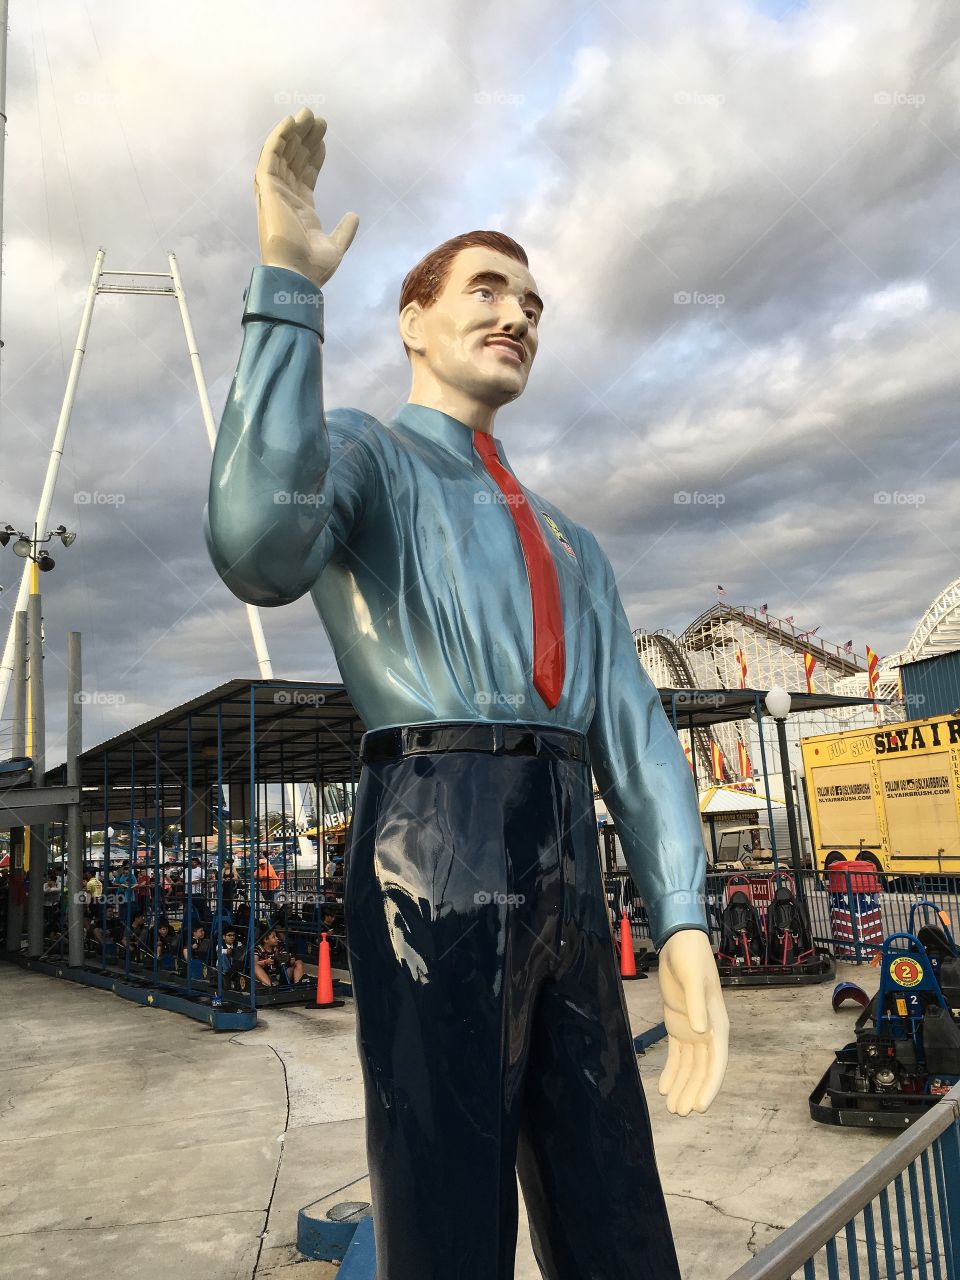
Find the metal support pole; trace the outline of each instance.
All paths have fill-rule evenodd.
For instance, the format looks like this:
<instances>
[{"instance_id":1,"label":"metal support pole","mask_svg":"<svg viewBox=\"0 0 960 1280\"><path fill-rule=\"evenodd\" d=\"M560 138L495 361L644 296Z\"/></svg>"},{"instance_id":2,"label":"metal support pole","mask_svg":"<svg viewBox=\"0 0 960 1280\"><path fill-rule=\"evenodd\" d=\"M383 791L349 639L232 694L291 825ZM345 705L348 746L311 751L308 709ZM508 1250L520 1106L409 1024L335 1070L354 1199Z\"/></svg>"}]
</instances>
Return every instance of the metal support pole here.
<instances>
[{"instance_id":1,"label":"metal support pole","mask_svg":"<svg viewBox=\"0 0 960 1280\"><path fill-rule=\"evenodd\" d=\"M68 804L67 818L68 962L74 968L83 964L83 879L82 875L83 839L80 802ZM82 749L82 710L81 697L82 683L81 632L71 631L68 635L67 662L67 786L80 786L79 756Z\"/></svg>"},{"instance_id":2,"label":"metal support pole","mask_svg":"<svg viewBox=\"0 0 960 1280\"><path fill-rule=\"evenodd\" d=\"M85 351L105 251L101 248L97 253L88 290L61 410L57 425L35 521L37 533L41 537L47 530L55 487ZM13 621L11 621L0 665L0 717L3 712L13 670ZM14 611L26 608L30 584L31 560L26 559Z\"/></svg>"},{"instance_id":3,"label":"metal support pole","mask_svg":"<svg viewBox=\"0 0 960 1280\"><path fill-rule=\"evenodd\" d=\"M215 929L211 930L210 951L210 963L216 965L217 1002L222 1001L223 987L223 967L222 963L224 926L223 917L223 885L225 842L224 836L223 749L223 730L222 703L218 703L217 708L217 870L216 893L216 922Z\"/></svg>"},{"instance_id":4,"label":"metal support pole","mask_svg":"<svg viewBox=\"0 0 960 1280\"><path fill-rule=\"evenodd\" d=\"M250 834L248 852L248 868L250 875L248 924L246 940L250 987L250 1008L256 1010L255 950L257 913L259 906L259 880L256 874L259 856L258 804L256 769L256 713L255 686L250 687L249 722L250 796Z\"/></svg>"},{"instance_id":5,"label":"metal support pole","mask_svg":"<svg viewBox=\"0 0 960 1280\"><path fill-rule=\"evenodd\" d=\"M804 897L804 887L802 881L802 865L787 744L785 719L775 719L785 800L787 808L788 827L791 852L791 859L796 881L796 891L799 898Z\"/></svg>"},{"instance_id":6,"label":"metal support pole","mask_svg":"<svg viewBox=\"0 0 960 1280\"><path fill-rule=\"evenodd\" d=\"M14 652L13 665L14 683L12 756L23 757L26 753L26 672L27 616L25 610L18 610L14 619ZM15 954L19 952L23 932L24 874L24 830L21 826L10 831L10 868L6 936L6 951Z\"/></svg>"},{"instance_id":7,"label":"metal support pole","mask_svg":"<svg viewBox=\"0 0 960 1280\"><path fill-rule=\"evenodd\" d=\"M189 356L195 379L201 411L211 451L216 447L216 425L209 399L196 341L175 254L170 253L168 257L171 275L183 325ZM258 664L260 676L265 679L273 677L273 668L268 652L260 614L257 606L246 604L246 610Z\"/></svg>"},{"instance_id":8,"label":"metal support pole","mask_svg":"<svg viewBox=\"0 0 960 1280\"><path fill-rule=\"evenodd\" d=\"M779 859L775 835L772 802L770 794L770 781L766 756L760 695L758 692L755 696L755 716L758 729L758 739L767 805L770 838L775 874L779 869Z\"/></svg>"},{"instance_id":9,"label":"metal support pole","mask_svg":"<svg viewBox=\"0 0 960 1280\"><path fill-rule=\"evenodd\" d=\"M38 788L44 785L45 763L45 735L42 659L41 596L37 591L30 594L27 609L29 669L32 775L33 787ZM39 957L43 950L44 903L43 888L46 875L46 828L41 824L30 827L29 887L28 892L28 956Z\"/></svg>"},{"instance_id":10,"label":"metal support pole","mask_svg":"<svg viewBox=\"0 0 960 1280\"><path fill-rule=\"evenodd\" d=\"M26 654L27 650L27 616L25 608L17 611L14 620L14 668L12 734L12 757L24 756L26 752L27 678Z\"/></svg>"},{"instance_id":11,"label":"metal support pole","mask_svg":"<svg viewBox=\"0 0 960 1280\"><path fill-rule=\"evenodd\" d=\"M692 713L688 713L688 730L691 746L691 767L694 786L697 797L698 813L699 815L699 783L697 767L696 754L697 745L694 730Z\"/></svg>"},{"instance_id":12,"label":"metal support pole","mask_svg":"<svg viewBox=\"0 0 960 1280\"><path fill-rule=\"evenodd\" d=\"M186 987L188 994L192 992L192 938L194 922L193 915L193 883L192 866L194 825L193 820L196 804L196 798L194 790L193 769L192 715L188 714L187 724L186 782L188 801L186 817L186 849L183 861L185 902L184 900L183 925L180 942L181 948L186 947Z\"/></svg>"}]
</instances>

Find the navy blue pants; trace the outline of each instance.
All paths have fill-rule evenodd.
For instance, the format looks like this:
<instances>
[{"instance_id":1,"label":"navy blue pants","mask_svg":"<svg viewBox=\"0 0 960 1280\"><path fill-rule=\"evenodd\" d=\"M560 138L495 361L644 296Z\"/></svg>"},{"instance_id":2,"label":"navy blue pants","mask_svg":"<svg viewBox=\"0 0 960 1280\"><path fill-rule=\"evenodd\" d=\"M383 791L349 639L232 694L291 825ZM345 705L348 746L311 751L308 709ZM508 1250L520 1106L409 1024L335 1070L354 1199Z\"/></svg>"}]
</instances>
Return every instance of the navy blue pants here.
<instances>
[{"instance_id":1,"label":"navy blue pants","mask_svg":"<svg viewBox=\"0 0 960 1280\"><path fill-rule=\"evenodd\" d=\"M519 1173L537 1261L548 1280L680 1280L604 899L588 762L566 754L567 739L585 756L580 736L552 731L537 755L451 750L405 755L363 766L352 825L345 894L346 927L365 1087L367 1137L379 1280L507 1280L514 1275Z\"/></svg>"}]
</instances>

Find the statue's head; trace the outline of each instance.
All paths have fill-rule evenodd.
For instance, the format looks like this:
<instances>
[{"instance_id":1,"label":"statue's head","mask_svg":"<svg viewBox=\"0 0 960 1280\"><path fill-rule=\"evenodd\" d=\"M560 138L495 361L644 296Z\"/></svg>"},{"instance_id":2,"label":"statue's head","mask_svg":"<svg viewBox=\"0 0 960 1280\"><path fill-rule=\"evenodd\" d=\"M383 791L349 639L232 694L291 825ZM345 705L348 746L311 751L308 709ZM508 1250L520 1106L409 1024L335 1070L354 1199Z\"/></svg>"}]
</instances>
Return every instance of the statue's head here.
<instances>
[{"instance_id":1,"label":"statue's head","mask_svg":"<svg viewBox=\"0 0 960 1280\"><path fill-rule=\"evenodd\" d=\"M473 231L447 241L425 256L406 276L401 290L399 329L412 365L415 385L419 378L442 391L449 391L453 401L465 399L494 410L518 397L525 387L538 346L538 325L543 308L522 247L508 236L494 231Z\"/></svg>"}]
</instances>

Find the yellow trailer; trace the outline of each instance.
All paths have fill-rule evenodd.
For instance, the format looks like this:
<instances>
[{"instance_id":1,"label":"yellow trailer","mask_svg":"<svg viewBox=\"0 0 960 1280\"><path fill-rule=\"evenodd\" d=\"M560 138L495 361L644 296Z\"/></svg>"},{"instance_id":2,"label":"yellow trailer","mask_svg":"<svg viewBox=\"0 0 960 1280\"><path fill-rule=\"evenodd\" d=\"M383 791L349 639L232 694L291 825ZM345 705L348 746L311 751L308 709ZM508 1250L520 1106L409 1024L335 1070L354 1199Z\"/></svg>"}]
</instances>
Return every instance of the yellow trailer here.
<instances>
[{"instance_id":1,"label":"yellow trailer","mask_svg":"<svg viewBox=\"0 0 960 1280\"><path fill-rule=\"evenodd\" d=\"M960 718L949 716L810 737L801 741L816 863L821 868L846 860L869 861L886 873L960 874Z\"/></svg>"}]
</instances>

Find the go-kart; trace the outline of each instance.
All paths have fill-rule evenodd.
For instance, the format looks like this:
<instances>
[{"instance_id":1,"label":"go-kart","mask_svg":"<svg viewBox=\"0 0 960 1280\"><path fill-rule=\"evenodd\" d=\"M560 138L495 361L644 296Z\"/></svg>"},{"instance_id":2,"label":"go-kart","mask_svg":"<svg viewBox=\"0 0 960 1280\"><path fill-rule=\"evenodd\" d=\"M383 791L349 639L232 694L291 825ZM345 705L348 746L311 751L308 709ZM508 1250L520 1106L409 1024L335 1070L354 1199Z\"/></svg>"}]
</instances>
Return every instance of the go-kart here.
<instances>
[{"instance_id":1,"label":"go-kart","mask_svg":"<svg viewBox=\"0 0 960 1280\"><path fill-rule=\"evenodd\" d=\"M892 934L884 941L881 953L879 990L855 1022L856 1040L836 1051L835 1059L809 1098L810 1116L820 1123L861 1127L904 1128L919 1118L960 1080L960 1026L954 1012L960 1013L960 960L949 929L939 922L914 929L919 908L936 913L935 905L923 902L912 909L909 932Z\"/></svg>"},{"instance_id":2,"label":"go-kart","mask_svg":"<svg viewBox=\"0 0 960 1280\"><path fill-rule=\"evenodd\" d=\"M722 986L768 986L822 983L835 976L835 961L830 953L814 946L808 915L804 904L798 901L790 887L782 883L776 888L763 918L746 892L739 888L731 893L719 917L720 941L716 957Z\"/></svg>"}]
</instances>

